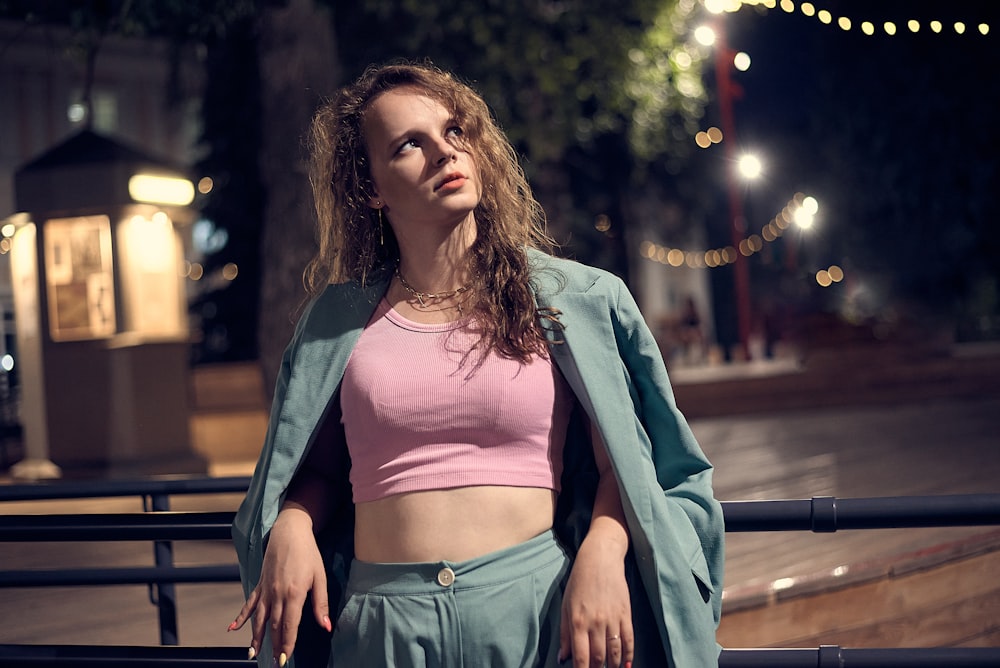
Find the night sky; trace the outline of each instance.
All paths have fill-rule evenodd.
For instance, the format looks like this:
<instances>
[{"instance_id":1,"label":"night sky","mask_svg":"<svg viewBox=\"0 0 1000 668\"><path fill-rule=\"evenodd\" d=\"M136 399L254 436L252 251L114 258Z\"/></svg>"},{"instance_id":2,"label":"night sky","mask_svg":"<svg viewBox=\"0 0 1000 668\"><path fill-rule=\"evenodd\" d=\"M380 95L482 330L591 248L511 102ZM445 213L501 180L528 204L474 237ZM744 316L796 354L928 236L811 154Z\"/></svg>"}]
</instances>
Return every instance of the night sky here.
<instances>
[{"instance_id":1,"label":"night sky","mask_svg":"<svg viewBox=\"0 0 1000 668\"><path fill-rule=\"evenodd\" d=\"M959 0L950 3L852 0L812 3L816 10L828 9L834 18L830 25L802 12L802 3L794 2L794 13L748 7L724 17L729 48L749 53L753 63L747 72L731 72L740 94L733 107L739 148L757 153L764 164L763 177L744 188L749 230L758 231L797 191L817 197L821 207L815 227L801 239L799 263L803 273L835 263L848 269L849 278L861 279L880 296L869 305L870 310L885 309L890 300L920 299L937 309L960 308L987 284L996 286L1000 265L996 219L1000 126L994 121L1000 98L995 71L1000 3ZM839 16L852 19L848 32L837 26ZM886 35L885 21L896 24L896 36ZM872 36L861 31L864 20L874 25ZM966 23L965 34L955 34L955 21ZM906 25L911 18L921 23L915 34ZM933 19L943 23L940 34L930 29ZM710 104L706 125L718 116ZM979 23L990 24L987 36L980 34ZM996 310L995 301L976 307ZM723 165L718 151L720 181Z\"/></svg>"}]
</instances>

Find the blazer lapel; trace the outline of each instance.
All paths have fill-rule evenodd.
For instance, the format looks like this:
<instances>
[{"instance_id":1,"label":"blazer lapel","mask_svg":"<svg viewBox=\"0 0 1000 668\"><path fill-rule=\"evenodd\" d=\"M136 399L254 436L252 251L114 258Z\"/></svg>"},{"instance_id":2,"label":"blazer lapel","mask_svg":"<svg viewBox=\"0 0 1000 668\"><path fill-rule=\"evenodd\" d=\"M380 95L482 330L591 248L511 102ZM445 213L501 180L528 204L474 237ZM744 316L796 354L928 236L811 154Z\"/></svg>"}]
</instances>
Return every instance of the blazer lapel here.
<instances>
[{"instance_id":1,"label":"blazer lapel","mask_svg":"<svg viewBox=\"0 0 1000 668\"><path fill-rule=\"evenodd\" d=\"M647 484L620 484L624 480L637 482L647 478L650 467L644 466L635 442L642 432L635 410L635 397L631 397L631 387L627 371L620 358L607 295L601 291L581 293L564 292L537 296L539 306L560 309L559 319L565 329L551 333L553 358L589 417L598 427L617 478L627 519L633 528L652 519L652 513Z\"/></svg>"},{"instance_id":2,"label":"blazer lapel","mask_svg":"<svg viewBox=\"0 0 1000 668\"><path fill-rule=\"evenodd\" d=\"M307 451L338 388L352 350L388 285L388 280L380 280L361 287L351 284L329 286L310 308L309 325L296 351L288 391L281 409L273 443L270 470L263 497L264 525L268 530L276 516L281 497Z\"/></svg>"}]
</instances>

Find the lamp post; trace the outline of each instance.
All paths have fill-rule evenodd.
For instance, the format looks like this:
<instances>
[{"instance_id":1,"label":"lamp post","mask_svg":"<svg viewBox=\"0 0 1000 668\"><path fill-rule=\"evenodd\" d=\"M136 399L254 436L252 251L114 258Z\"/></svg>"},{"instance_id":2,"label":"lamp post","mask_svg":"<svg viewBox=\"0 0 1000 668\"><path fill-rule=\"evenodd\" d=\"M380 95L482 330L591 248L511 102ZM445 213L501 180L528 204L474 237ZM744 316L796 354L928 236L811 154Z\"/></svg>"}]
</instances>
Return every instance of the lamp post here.
<instances>
[{"instance_id":1,"label":"lamp post","mask_svg":"<svg viewBox=\"0 0 1000 668\"><path fill-rule=\"evenodd\" d=\"M714 24L714 61L722 129L724 139L722 143L727 163L730 167L726 172L726 177L730 222L730 231L733 248L737 250L733 266L739 342L743 359L750 360L750 350L749 346L751 313L750 304L749 269L748 258L739 252L740 242L745 236L747 227L743 209L743 202L733 170L738 161L735 124L733 106L734 88L730 75L733 54L728 48L721 19Z\"/></svg>"}]
</instances>

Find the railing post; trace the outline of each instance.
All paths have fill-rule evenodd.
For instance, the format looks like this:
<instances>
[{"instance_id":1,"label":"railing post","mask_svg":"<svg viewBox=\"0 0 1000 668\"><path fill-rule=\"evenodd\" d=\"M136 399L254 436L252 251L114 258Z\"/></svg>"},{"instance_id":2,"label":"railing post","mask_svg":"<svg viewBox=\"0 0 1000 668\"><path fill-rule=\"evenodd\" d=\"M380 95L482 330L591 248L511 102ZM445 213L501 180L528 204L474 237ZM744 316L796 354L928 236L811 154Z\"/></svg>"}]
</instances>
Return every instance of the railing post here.
<instances>
[{"instance_id":1,"label":"railing post","mask_svg":"<svg viewBox=\"0 0 1000 668\"><path fill-rule=\"evenodd\" d=\"M840 645L820 645L818 649L818 657L817 668L843 668L844 664L842 657Z\"/></svg>"},{"instance_id":2,"label":"railing post","mask_svg":"<svg viewBox=\"0 0 1000 668\"><path fill-rule=\"evenodd\" d=\"M156 592L154 603L158 609L161 645L178 645L176 592L174 583L160 583L154 585L150 585L151 591L155 588ZM156 540L154 544L154 562L157 567L173 567L172 541L164 540ZM170 504L169 495L165 493L150 494L151 504L151 511L170 511Z\"/></svg>"},{"instance_id":3,"label":"railing post","mask_svg":"<svg viewBox=\"0 0 1000 668\"><path fill-rule=\"evenodd\" d=\"M820 533L831 533L837 531L837 498L830 496L814 496L811 501L811 527L813 532Z\"/></svg>"}]
</instances>

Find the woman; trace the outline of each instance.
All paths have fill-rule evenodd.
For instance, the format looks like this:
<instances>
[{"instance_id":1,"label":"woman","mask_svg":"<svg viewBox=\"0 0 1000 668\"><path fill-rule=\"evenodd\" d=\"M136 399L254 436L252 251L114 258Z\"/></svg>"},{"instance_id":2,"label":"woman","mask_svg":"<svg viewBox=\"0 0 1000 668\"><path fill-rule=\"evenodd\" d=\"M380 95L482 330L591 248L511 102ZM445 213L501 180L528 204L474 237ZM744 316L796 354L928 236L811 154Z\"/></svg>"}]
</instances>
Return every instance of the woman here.
<instances>
[{"instance_id":1,"label":"woman","mask_svg":"<svg viewBox=\"0 0 1000 668\"><path fill-rule=\"evenodd\" d=\"M264 449L233 528L247 600L230 629L252 620L251 657L300 666L551 666L571 658L574 666L668 665L715 666L721 592L722 516L711 490L711 468L676 407L657 347L624 284L608 273L551 256L543 218L512 149L479 96L449 75L425 64L372 67L318 111L312 126L312 181L320 227L318 253L305 272L312 297L283 358Z\"/></svg>"}]
</instances>

